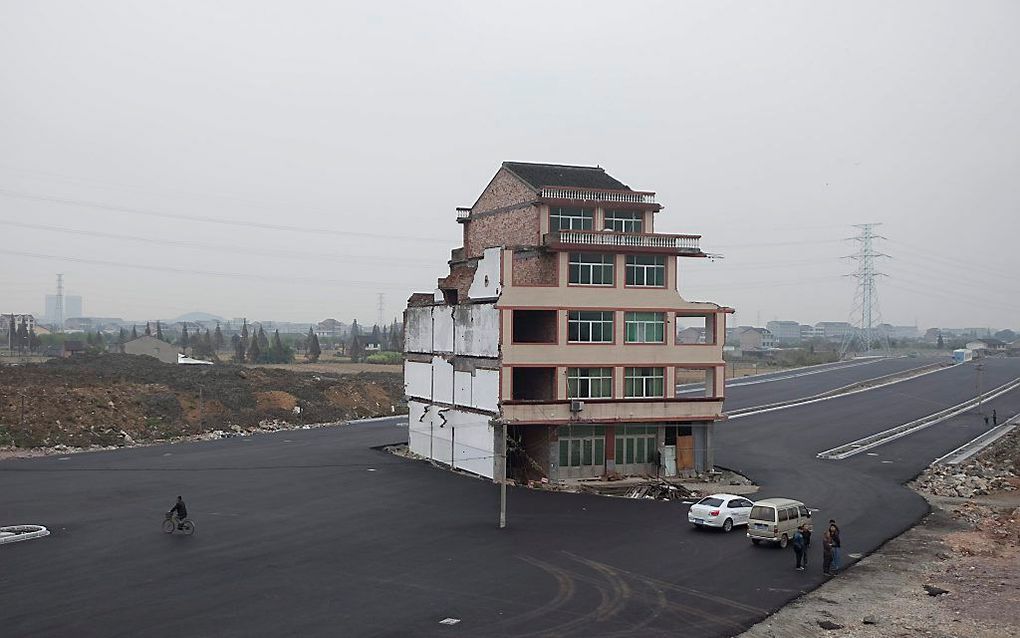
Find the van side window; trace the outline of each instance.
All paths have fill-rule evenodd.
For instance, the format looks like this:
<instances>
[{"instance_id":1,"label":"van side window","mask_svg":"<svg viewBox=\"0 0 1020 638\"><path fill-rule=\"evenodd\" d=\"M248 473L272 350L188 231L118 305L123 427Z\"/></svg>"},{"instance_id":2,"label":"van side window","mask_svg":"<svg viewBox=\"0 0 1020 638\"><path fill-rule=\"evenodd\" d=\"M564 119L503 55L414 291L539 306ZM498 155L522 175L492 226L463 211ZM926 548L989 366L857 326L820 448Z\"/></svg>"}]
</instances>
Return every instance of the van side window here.
<instances>
[{"instance_id":1,"label":"van side window","mask_svg":"<svg viewBox=\"0 0 1020 638\"><path fill-rule=\"evenodd\" d=\"M778 519L780 522L789 520L789 510L785 508L781 510L780 509Z\"/></svg>"},{"instance_id":2,"label":"van side window","mask_svg":"<svg viewBox=\"0 0 1020 638\"><path fill-rule=\"evenodd\" d=\"M788 511L789 520L797 520L798 516L798 509L795 505L794 507L790 507Z\"/></svg>"},{"instance_id":3,"label":"van side window","mask_svg":"<svg viewBox=\"0 0 1020 638\"><path fill-rule=\"evenodd\" d=\"M810 513L807 507L802 505L803 506L799 506L799 513L801 518L810 518Z\"/></svg>"}]
</instances>

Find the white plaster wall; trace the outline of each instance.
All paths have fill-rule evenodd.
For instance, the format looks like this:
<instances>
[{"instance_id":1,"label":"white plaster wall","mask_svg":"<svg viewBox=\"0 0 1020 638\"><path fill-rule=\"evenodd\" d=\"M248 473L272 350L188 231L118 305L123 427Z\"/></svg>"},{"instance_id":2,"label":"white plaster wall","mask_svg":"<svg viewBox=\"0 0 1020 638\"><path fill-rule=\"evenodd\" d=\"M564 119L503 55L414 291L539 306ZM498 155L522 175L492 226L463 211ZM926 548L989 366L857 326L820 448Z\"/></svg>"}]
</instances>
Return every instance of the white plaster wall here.
<instances>
[{"instance_id":1,"label":"white plaster wall","mask_svg":"<svg viewBox=\"0 0 1020 638\"><path fill-rule=\"evenodd\" d=\"M432 405L429 410L432 415L432 459L450 465L453 457L453 427L450 421L450 409Z\"/></svg>"},{"instance_id":2,"label":"white plaster wall","mask_svg":"<svg viewBox=\"0 0 1020 638\"><path fill-rule=\"evenodd\" d=\"M438 306L433 308L433 343L433 352L441 352L452 353L454 350L454 326L452 308L449 306Z\"/></svg>"},{"instance_id":3,"label":"white plaster wall","mask_svg":"<svg viewBox=\"0 0 1020 638\"><path fill-rule=\"evenodd\" d=\"M408 308L405 316L406 320L405 351L412 352L429 353L433 352L432 343L433 338L432 319L432 306Z\"/></svg>"},{"instance_id":4,"label":"white plaster wall","mask_svg":"<svg viewBox=\"0 0 1020 638\"><path fill-rule=\"evenodd\" d=\"M432 365L429 363L406 361L404 374L405 382L405 393L407 396L428 399L432 399Z\"/></svg>"},{"instance_id":5,"label":"white plaster wall","mask_svg":"<svg viewBox=\"0 0 1020 638\"><path fill-rule=\"evenodd\" d=\"M428 457L430 453L430 440L431 420L430 416L426 414L427 406L423 403L415 401L408 401L409 414L408 418L409 424L409 450L413 453L423 456Z\"/></svg>"},{"instance_id":6,"label":"white plaster wall","mask_svg":"<svg viewBox=\"0 0 1020 638\"><path fill-rule=\"evenodd\" d=\"M468 291L468 297L472 300L497 298L500 293L500 275L501 247L485 248L482 259L477 264L474 277Z\"/></svg>"},{"instance_id":7,"label":"white plaster wall","mask_svg":"<svg viewBox=\"0 0 1020 638\"><path fill-rule=\"evenodd\" d=\"M462 371L454 371L454 401L455 405L461 406L472 407L471 399L472 395L472 376L470 372Z\"/></svg>"},{"instance_id":8,"label":"white plaster wall","mask_svg":"<svg viewBox=\"0 0 1020 638\"><path fill-rule=\"evenodd\" d=\"M446 413L448 421L453 427L453 466L491 479L494 474L494 440L493 429L489 422L489 416L461 411L451 410Z\"/></svg>"},{"instance_id":9,"label":"white plaster wall","mask_svg":"<svg viewBox=\"0 0 1020 638\"><path fill-rule=\"evenodd\" d=\"M432 363L432 374L433 400L439 402L453 404L454 372L453 364L438 356L433 356Z\"/></svg>"},{"instance_id":10,"label":"white plaster wall","mask_svg":"<svg viewBox=\"0 0 1020 638\"><path fill-rule=\"evenodd\" d=\"M455 307L456 331L456 342L454 351L456 354L483 357L497 357L499 353L499 313L494 304L469 304Z\"/></svg>"},{"instance_id":11,"label":"white plaster wall","mask_svg":"<svg viewBox=\"0 0 1020 638\"><path fill-rule=\"evenodd\" d=\"M477 369L472 380L472 406L479 409L488 410L495 412L498 410L499 388L499 372L495 370L491 370Z\"/></svg>"}]
</instances>

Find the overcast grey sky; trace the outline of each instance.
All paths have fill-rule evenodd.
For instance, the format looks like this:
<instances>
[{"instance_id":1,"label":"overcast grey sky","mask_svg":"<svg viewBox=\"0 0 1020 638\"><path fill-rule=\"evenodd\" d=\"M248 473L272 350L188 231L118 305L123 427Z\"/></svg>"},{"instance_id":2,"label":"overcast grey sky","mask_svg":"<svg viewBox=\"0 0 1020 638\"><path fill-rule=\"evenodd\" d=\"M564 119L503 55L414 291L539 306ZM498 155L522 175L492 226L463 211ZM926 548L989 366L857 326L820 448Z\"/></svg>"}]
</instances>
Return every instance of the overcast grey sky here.
<instances>
[{"instance_id":1,"label":"overcast grey sky","mask_svg":"<svg viewBox=\"0 0 1020 638\"><path fill-rule=\"evenodd\" d=\"M58 271L93 315L146 319L202 310L226 317L310 321L330 316L375 321L377 293L385 293L387 319L397 315L410 291L432 289L460 235L453 208L471 204L503 160L598 164L634 188L654 190L666 208L657 220L660 231L700 233L704 250L725 255L723 261L681 260L683 296L735 306L738 322L845 320L852 304L853 282L844 277L854 223L883 222L885 261L879 295L883 319L899 324L1020 327L1020 180L1020 4L1013 2L513 2L347 3L325 2L0 2L0 312L40 312Z\"/></svg>"}]
</instances>

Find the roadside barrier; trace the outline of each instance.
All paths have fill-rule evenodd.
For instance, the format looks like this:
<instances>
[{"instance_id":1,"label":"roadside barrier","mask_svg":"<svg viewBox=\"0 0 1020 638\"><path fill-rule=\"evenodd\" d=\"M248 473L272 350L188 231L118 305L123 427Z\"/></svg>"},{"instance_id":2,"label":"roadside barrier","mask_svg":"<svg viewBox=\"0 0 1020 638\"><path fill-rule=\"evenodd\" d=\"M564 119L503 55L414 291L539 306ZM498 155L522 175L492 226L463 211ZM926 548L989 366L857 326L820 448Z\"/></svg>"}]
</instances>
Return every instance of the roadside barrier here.
<instances>
[{"instance_id":1,"label":"roadside barrier","mask_svg":"<svg viewBox=\"0 0 1020 638\"><path fill-rule=\"evenodd\" d=\"M14 526L6 526L0 527L0 544L10 543L44 537L50 533L45 527L38 525L16 525Z\"/></svg>"}]
</instances>

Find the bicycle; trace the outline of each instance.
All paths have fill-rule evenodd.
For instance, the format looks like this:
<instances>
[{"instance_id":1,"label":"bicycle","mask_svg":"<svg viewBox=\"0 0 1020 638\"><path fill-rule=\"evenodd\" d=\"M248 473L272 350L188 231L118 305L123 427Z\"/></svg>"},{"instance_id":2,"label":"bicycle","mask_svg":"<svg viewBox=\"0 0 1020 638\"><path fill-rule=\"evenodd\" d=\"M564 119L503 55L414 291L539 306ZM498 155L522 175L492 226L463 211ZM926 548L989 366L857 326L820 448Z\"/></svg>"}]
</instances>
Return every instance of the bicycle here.
<instances>
[{"instance_id":1,"label":"bicycle","mask_svg":"<svg viewBox=\"0 0 1020 638\"><path fill-rule=\"evenodd\" d=\"M168 513L165 514L165 519L162 526L163 531L168 534L173 534L176 530L180 530L185 535L192 535L195 530L195 525L190 519L186 518L182 520L178 518L176 514Z\"/></svg>"}]
</instances>

